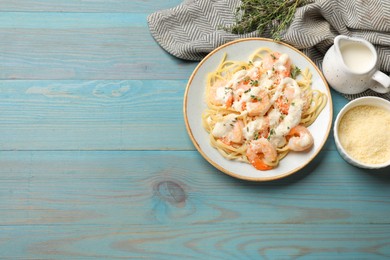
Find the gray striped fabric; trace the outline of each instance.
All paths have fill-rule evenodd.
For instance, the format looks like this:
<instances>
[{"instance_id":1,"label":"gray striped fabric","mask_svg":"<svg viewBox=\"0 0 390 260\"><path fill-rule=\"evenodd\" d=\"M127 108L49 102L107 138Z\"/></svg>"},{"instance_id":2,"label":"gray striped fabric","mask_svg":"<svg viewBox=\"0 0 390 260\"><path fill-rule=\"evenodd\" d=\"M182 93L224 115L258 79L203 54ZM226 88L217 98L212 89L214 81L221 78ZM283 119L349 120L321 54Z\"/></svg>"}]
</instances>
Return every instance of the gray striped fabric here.
<instances>
[{"instance_id":1,"label":"gray striped fabric","mask_svg":"<svg viewBox=\"0 0 390 260\"><path fill-rule=\"evenodd\" d=\"M386 73L390 73L390 5L389 0L318 0L313 3L298 9L292 23L282 36L283 41L299 49L306 54L321 68L323 56L327 50L333 43L334 37L340 34L363 38L373 43L378 52L378 68ZM235 22L234 12L236 7L240 4L240 0L187 0L173 8L156 12L148 16L148 23L151 34L164 50L179 58L189 60L200 60L215 48L225 43L239 38L254 37L258 36L269 37L267 32L260 36L256 32L240 35L231 34L220 28L231 25ZM384 94L378 94L369 90L357 95L344 95L349 99L367 95L376 95L390 100L390 93Z\"/></svg>"}]
</instances>

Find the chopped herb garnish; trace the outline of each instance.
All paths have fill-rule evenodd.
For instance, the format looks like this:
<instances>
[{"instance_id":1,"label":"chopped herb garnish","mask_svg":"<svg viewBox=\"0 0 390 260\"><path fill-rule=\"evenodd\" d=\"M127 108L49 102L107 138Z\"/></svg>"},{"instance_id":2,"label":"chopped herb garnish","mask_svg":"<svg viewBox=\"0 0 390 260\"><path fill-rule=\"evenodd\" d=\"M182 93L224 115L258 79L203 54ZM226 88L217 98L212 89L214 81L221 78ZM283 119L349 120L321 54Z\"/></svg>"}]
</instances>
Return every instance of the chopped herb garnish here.
<instances>
[{"instance_id":1,"label":"chopped herb garnish","mask_svg":"<svg viewBox=\"0 0 390 260\"><path fill-rule=\"evenodd\" d=\"M301 72L300 68L296 67L298 66L293 66L290 75L291 73L291 78L296 79L297 77Z\"/></svg>"},{"instance_id":2,"label":"chopped herb garnish","mask_svg":"<svg viewBox=\"0 0 390 260\"><path fill-rule=\"evenodd\" d=\"M273 129L271 129L269 134L267 138L269 141L271 137L271 136L275 134L275 130Z\"/></svg>"},{"instance_id":3,"label":"chopped herb garnish","mask_svg":"<svg viewBox=\"0 0 390 260\"><path fill-rule=\"evenodd\" d=\"M246 93L250 92L251 89L249 89L245 91L243 92Z\"/></svg>"},{"instance_id":4,"label":"chopped herb garnish","mask_svg":"<svg viewBox=\"0 0 390 260\"><path fill-rule=\"evenodd\" d=\"M259 84L258 80L250 80L250 85L254 86L258 86Z\"/></svg>"},{"instance_id":5,"label":"chopped herb garnish","mask_svg":"<svg viewBox=\"0 0 390 260\"><path fill-rule=\"evenodd\" d=\"M254 140L257 140L259 137L259 133L257 131L254 136Z\"/></svg>"},{"instance_id":6,"label":"chopped herb garnish","mask_svg":"<svg viewBox=\"0 0 390 260\"><path fill-rule=\"evenodd\" d=\"M249 96L254 100L256 100L260 102L262 101L262 98L261 97L257 97L254 95Z\"/></svg>"},{"instance_id":7,"label":"chopped herb garnish","mask_svg":"<svg viewBox=\"0 0 390 260\"><path fill-rule=\"evenodd\" d=\"M275 61L276 57L274 54L275 53L271 53L270 55Z\"/></svg>"}]
</instances>

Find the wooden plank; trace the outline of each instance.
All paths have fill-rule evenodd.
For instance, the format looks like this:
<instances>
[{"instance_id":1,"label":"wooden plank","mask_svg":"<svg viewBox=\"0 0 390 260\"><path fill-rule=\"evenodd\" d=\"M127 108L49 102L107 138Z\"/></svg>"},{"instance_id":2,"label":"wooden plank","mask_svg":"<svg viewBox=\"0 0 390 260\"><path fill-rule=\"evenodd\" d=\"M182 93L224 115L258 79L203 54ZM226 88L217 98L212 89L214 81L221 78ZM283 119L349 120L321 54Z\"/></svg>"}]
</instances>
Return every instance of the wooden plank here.
<instances>
[{"instance_id":1,"label":"wooden plank","mask_svg":"<svg viewBox=\"0 0 390 260\"><path fill-rule=\"evenodd\" d=\"M1 137L0 142L0 150L147 150L159 150L172 149L183 150L194 149L188 137L185 127L182 109L184 91L187 81L140 80L107 81L2 81L0 83L0 132Z\"/></svg>"},{"instance_id":2,"label":"wooden plank","mask_svg":"<svg viewBox=\"0 0 390 260\"><path fill-rule=\"evenodd\" d=\"M197 63L184 61L174 58L159 47L150 34L146 21L147 14L104 13L3 13L0 17L0 79L107 79L188 79Z\"/></svg>"},{"instance_id":3,"label":"wooden plank","mask_svg":"<svg viewBox=\"0 0 390 260\"><path fill-rule=\"evenodd\" d=\"M0 183L0 226L27 225L69 225L73 224L110 226L115 225L188 225L229 223L233 226L245 223L274 224L326 224L390 224L390 191L388 187L390 179L386 169L371 171L355 168L342 160L336 151L324 151L311 163L301 171L287 178L278 181L265 183L254 183L237 180L216 170L195 151L75 151L63 152L12 151L0 153Z\"/></svg>"},{"instance_id":4,"label":"wooden plank","mask_svg":"<svg viewBox=\"0 0 390 260\"><path fill-rule=\"evenodd\" d=\"M124 225L120 222L114 226L87 226L83 225L55 226L48 225L40 226L14 226L4 227L0 235L0 257L7 259L88 259L92 258L111 259L127 258L144 259L255 259L383 259L390 258L390 225L268 225L248 224L232 225L226 224L202 225Z\"/></svg>"},{"instance_id":5,"label":"wooden plank","mask_svg":"<svg viewBox=\"0 0 390 260\"><path fill-rule=\"evenodd\" d=\"M187 80L139 80L73 81L46 81L2 80L0 84L0 133L0 150L7 150L175 150L193 150L194 148L186 132L182 110L183 98ZM346 99L333 92L333 103L337 111L346 103ZM332 132L324 149L335 149Z\"/></svg>"},{"instance_id":6,"label":"wooden plank","mask_svg":"<svg viewBox=\"0 0 390 260\"><path fill-rule=\"evenodd\" d=\"M74 0L61 1L43 0L20 0L16 1L12 0L2 0L0 3L0 12L99 12L103 13L114 12L127 12L131 13L136 12L152 12L173 7L182 2L182 0L166 0L162 1L146 0L90 0L86 1Z\"/></svg>"},{"instance_id":7,"label":"wooden plank","mask_svg":"<svg viewBox=\"0 0 390 260\"><path fill-rule=\"evenodd\" d=\"M67 13L58 13L36 12L4 12L0 18L0 28L5 29L58 29L62 30L81 29L99 29L119 27L119 28L134 27L145 27L146 23L147 13Z\"/></svg>"},{"instance_id":8,"label":"wooden plank","mask_svg":"<svg viewBox=\"0 0 390 260\"><path fill-rule=\"evenodd\" d=\"M187 80L127 80L85 81L46 81L2 80L0 84L0 134L0 150L193 150L194 148L186 132L182 110L183 98ZM338 111L346 101L343 97L333 92L333 103ZM332 133L324 149L335 149Z\"/></svg>"}]
</instances>

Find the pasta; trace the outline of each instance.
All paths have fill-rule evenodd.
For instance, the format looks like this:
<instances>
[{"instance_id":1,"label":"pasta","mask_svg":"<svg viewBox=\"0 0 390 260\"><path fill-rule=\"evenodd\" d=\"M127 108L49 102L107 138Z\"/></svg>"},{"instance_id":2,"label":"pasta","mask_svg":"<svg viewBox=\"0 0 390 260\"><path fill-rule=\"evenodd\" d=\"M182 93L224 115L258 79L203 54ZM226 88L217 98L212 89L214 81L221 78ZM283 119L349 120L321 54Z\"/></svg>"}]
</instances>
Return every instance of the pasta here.
<instances>
[{"instance_id":1,"label":"pasta","mask_svg":"<svg viewBox=\"0 0 390 260\"><path fill-rule=\"evenodd\" d=\"M219 151L227 159L240 161L252 164L257 170L269 170L275 168L284 157L291 151L301 152L311 148L314 141L310 131L306 128L314 122L326 104L327 100L326 95L319 91L312 88L312 75L307 68L302 71L294 65L287 54L276 52L268 48L260 48L249 57L249 62L227 60L226 53L216 70L208 74L206 89L206 96L207 108L202 115L203 126L209 134L211 145Z\"/></svg>"}]
</instances>

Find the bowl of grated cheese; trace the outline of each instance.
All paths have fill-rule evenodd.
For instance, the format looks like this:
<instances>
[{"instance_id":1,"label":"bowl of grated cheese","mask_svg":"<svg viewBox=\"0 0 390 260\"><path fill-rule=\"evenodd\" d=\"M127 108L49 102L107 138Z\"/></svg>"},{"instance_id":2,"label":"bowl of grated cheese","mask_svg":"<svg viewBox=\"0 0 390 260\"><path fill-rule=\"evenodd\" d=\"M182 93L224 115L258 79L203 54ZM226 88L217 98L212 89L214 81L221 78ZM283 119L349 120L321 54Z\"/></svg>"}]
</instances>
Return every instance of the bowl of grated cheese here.
<instances>
[{"instance_id":1,"label":"bowl of grated cheese","mask_svg":"<svg viewBox=\"0 0 390 260\"><path fill-rule=\"evenodd\" d=\"M384 168L390 165L390 102L382 98L369 96L355 99L344 106L337 116L333 127L335 143L338 151L344 160L353 165L361 168L374 169Z\"/></svg>"}]
</instances>

